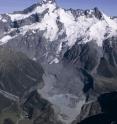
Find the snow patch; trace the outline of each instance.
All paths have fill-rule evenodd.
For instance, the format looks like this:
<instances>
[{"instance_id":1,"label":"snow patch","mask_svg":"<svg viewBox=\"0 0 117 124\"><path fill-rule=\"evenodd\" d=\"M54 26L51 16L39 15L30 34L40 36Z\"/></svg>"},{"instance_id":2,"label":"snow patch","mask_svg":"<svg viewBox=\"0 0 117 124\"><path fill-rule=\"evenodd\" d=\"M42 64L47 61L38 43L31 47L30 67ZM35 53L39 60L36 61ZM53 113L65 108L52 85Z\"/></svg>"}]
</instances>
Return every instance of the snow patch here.
<instances>
[{"instance_id":1,"label":"snow patch","mask_svg":"<svg viewBox=\"0 0 117 124\"><path fill-rule=\"evenodd\" d=\"M104 21L100 21L96 23L97 24L92 25L90 29L89 28L89 33L88 34L90 38L89 41L94 40L95 40L98 45L98 46L102 46L102 43L105 37L104 37L107 32L109 33L108 28L105 22Z\"/></svg>"},{"instance_id":2,"label":"snow patch","mask_svg":"<svg viewBox=\"0 0 117 124\"><path fill-rule=\"evenodd\" d=\"M58 28L57 24L56 23L57 14L55 13L53 13L53 11L55 8L56 7L52 4L47 5L49 6L49 10L47 14L45 15L41 22L34 23L34 24L21 27L20 30L24 36L26 32L30 30L34 30L33 31L38 29L39 30L45 31L44 35L43 36L49 41L53 41L57 38Z\"/></svg>"},{"instance_id":3,"label":"snow patch","mask_svg":"<svg viewBox=\"0 0 117 124\"><path fill-rule=\"evenodd\" d=\"M5 23L8 21L1 16L3 15L0 15L0 20Z\"/></svg>"},{"instance_id":4,"label":"snow patch","mask_svg":"<svg viewBox=\"0 0 117 124\"><path fill-rule=\"evenodd\" d=\"M9 35L7 35L5 36L4 37L0 39L0 45L2 45L6 43L13 38Z\"/></svg>"},{"instance_id":5,"label":"snow patch","mask_svg":"<svg viewBox=\"0 0 117 124\"><path fill-rule=\"evenodd\" d=\"M117 23L105 14L103 12L103 16L105 20L109 26L110 27L116 30L117 30Z\"/></svg>"},{"instance_id":6,"label":"snow patch","mask_svg":"<svg viewBox=\"0 0 117 124\"><path fill-rule=\"evenodd\" d=\"M34 56L33 61L37 61L37 58L35 57Z\"/></svg>"},{"instance_id":7,"label":"snow patch","mask_svg":"<svg viewBox=\"0 0 117 124\"><path fill-rule=\"evenodd\" d=\"M5 24L7 21L6 19L2 19L2 20Z\"/></svg>"},{"instance_id":8,"label":"snow patch","mask_svg":"<svg viewBox=\"0 0 117 124\"><path fill-rule=\"evenodd\" d=\"M49 4L42 4L42 6L38 6L31 12L27 14L8 14L8 17L9 15L12 21L18 20L22 20L29 17L30 16L37 13L38 14L42 13L42 12L48 8L48 9L52 10L56 8L57 7L53 4L47 3Z\"/></svg>"},{"instance_id":9,"label":"snow patch","mask_svg":"<svg viewBox=\"0 0 117 124\"><path fill-rule=\"evenodd\" d=\"M59 63L59 60L60 59L57 58L53 59L50 63L50 64L57 63L55 64Z\"/></svg>"}]
</instances>

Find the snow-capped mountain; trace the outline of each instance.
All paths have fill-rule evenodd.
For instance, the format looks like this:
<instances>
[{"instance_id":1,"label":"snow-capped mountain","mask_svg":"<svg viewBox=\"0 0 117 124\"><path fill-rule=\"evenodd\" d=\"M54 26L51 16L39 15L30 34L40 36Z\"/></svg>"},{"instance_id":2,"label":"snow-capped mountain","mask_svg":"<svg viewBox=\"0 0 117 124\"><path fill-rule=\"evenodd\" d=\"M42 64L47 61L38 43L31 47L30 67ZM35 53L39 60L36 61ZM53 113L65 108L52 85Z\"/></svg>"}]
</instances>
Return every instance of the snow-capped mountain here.
<instances>
[{"instance_id":1,"label":"snow-capped mountain","mask_svg":"<svg viewBox=\"0 0 117 124\"><path fill-rule=\"evenodd\" d=\"M103 40L109 37L115 36L116 34L117 27L117 23L105 14L97 9L98 8L95 8L91 10L75 10L71 9L67 10L61 8L57 6L56 2L53 0L43 0L40 4L36 4L28 8L23 11L9 14L1 15L0 18L1 23L3 23L2 26L3 30L1 34L1 39L0 37L1 44L3 44L11 40L20 36L25 36L27 32L34 34L41 31L42 33L42 38L46 39L49 43L46 44L52 44L52 42L54 42L53 44L56 44L55 48L54 53L58 54L62 51L63 47L71 47L77 42L82 43L86 43L92 40L96 42L98 46L102 46L103 42ZM80 42L79 39L83 39ZM56 61L59 58L55 58ZM15 32L15 34L12 33Z\"/></svg>"},{"instance_id":2,"label":"snow-capped mountain","mask_svg":"<svg viewBox=\"0 0 117 124\"><path fill-rule=\"evenodd\" d=\"M86 102L96 98L101 93L115 90L117 88L116 84L117 74L117 23L116 19L108 16L97 8L92 9L88 10L72 9L64 9L58 6L55 0L43 0L39 3L35 4L28 8L22 11L18 11L13 13L1 14L0 17L0 47L7 47L17 51L23 52L25 54L30 58L43 66L44 71L43 80L45 84L42 88L38 90L39 94L53 105L54 110L59 120L61 120L63 124L71 124L80 113L82 107Z\"/></svg>"}]
</instances>

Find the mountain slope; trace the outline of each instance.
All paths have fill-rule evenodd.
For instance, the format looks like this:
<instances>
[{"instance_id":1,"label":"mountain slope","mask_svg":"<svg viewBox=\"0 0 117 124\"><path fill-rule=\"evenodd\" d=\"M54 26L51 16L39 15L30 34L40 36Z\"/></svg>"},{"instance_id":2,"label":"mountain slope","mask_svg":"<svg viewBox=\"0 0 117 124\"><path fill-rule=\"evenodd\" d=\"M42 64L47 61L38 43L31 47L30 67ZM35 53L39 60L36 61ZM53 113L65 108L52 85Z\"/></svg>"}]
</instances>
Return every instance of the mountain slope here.
<instances>
[{"instance_id":1,"label":"mountain slope","mask_svg":"<svg viewBox=\"0 0 117 124\"><path fill-rule=\"evenodd\" d=\"M2 124L6 123L7 124L13 123L14 124L24 124L28 123L33 124L43 124L41 123L50 124L61 124L60 120L59 122L58 120L50 102L42 98L37 91L39 89L43 87L43 81L42 76L43 78L44 71L41 65L40 64L33 61L27 57L27 56L20 52L17 52L9 48L2 48L1 46L0 51L0 100L1 98L0 105L0 123Z\"/></svg>"},{"instance_id":2,"label":"mountain slope","mask_svg":"<svg viewBox=\"0 0 117 124\"><path fill-rule=\"evenodd\" d=\"M38 84L42 82L42 76L44 72L41 66L37 64L31 60L21 53L19 52L15 52L12 50L8 49L0 48L0 90L3 90L10 93L15 95L19 97L22 97L25 93L30 91L32 89L33 91Z\"/></svg>"},{"instance_id":3,"label":"mountain slope","mask_svg":"<svg viewBox=\"0 0 117 124\"><path fill-rule=\"evenodd\" d=\"M66 124L71 124L80 113L82 106L86 103L96 99L99 95L106 92L115 91L117 87L116 83L117 79L117 24L114 18L108 16L97 8L89 10L71 9L66 10L58 6L55 0L42 0L42 2L35 4L28 8L22 11L18 11L13 13L5 14L0 15L0 45L5 48L10 48L16 51L21 52L25 54L31 59L36 62L41 64L44 70L43 80L44 84L42 88L38 90L38 93L52 104L56 115L59 120ZM25 65L27 67L27 61ZM27 83L26 88L28 89Z\"/></svg>"},{"instance_id":4,"label":"mountain slope","mask_svg":"<svg viewBox=\"0 0 117 124\"><path fill-rule=\"evenodd\" d=\"M22 39L18 37L23 37L23 42L25 41L26 42L26 39L24 39L24 37L30 37L26 35L30 35L35 42L39 39L40 41L41 39L46 42L46 49L44 44L45 53L42 53L42 57L43 56L47 58L50 55L47 55L49 50L50 50L51 59L47 61L50 61L58 59L59 59L59 54L60 54L68 48L73 46L76 42L82 43L86 43L93 40L99 45L97 46L102 46L103 42L103 40L109 37L115 36L116 35L117 25L114 20L110 19L111 18L107 16L96 8L95 8L91 10L76 10L68 9L70 10L65 10L57 6L56 2L54 1L45 1L47 2L42 1L42 3L38 4L36 4L20 12L16 12L11 14L1 15L1 23L3 23L3 32L5 32L5 35L3 34L1 37L1 44L3 44L10 40L13 41L13 39L17 39L21 42ZM33 50L35 48L35 44L31 44ZM37 34L39 35L37 39L36 40L34 34L35 35ZM2 21L4 19L8 20L6 22ZM5 27L8 31L6 33L5 29ZM33 54L36 54L35 50ZM27 47L26 43L24 45Z\"/></svg>"},{"instance_id":5,"label":"mountain slope","mask_svg":"<svg viewBox=\"0 0 117 124\"><path fill-rule=\"evenodd\" d=\"M107 93L100 95L97 99L97 100L91 102L86 104L82 107L82 111L78 119L79 119L83 120L78 124L89 124L93 123L98 124L98 123L103 124L108 124L115 123L117 122L116 115L116 100L117 100L116 98L117 92L110 92L112 93ZM84 118L86 119L83 119Z\"/></svg>"}]
</instances>

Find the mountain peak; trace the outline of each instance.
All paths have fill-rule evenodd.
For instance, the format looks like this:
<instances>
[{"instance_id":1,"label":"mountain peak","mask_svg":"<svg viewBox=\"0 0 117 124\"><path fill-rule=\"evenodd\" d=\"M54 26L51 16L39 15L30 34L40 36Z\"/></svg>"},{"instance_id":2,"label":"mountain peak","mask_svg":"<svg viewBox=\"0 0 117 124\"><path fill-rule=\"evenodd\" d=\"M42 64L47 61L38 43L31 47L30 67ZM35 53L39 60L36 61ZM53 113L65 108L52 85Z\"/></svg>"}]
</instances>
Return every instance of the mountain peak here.
<instances>
[{"instance_id":1,"label":"mountain peak","mask_svg":"<svg viewBox=\"0 0 117 124\"><path fill-rule=\"evenodd\" d=\"M53 4L51 3L56 3L56 1L54 0L43 0L40 2L45 4L48 3Z\"/></svg>"},{"instance_id":2,"label":"mountain peak","mask_svg":"<svg viewBox=\"0 0 117 124\"><path fill-rule=\"evenodd\" d=\"M95 7L94 9L94 13L97 18L100 19L103 17L102 12L97 8L99 7Z\"/></svg>"}]
</instances>

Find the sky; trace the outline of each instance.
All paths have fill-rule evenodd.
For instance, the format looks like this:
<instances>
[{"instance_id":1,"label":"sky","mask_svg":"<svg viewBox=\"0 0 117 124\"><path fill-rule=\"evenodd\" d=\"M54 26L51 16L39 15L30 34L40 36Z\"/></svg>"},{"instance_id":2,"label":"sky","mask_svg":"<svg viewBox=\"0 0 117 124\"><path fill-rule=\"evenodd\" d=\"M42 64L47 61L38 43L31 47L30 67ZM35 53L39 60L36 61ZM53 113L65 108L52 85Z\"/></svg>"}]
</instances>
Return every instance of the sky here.
<instances>
[{"instance_id":1,"label":"sky","mask_svg":"<svg viewBox=\"0 0 117 124\"><path fill-rule=\"evenodd\" d=\"M113 16L117 16L117 0L56 0L58 5L64 8L68 8L83 9L91 9L95 7L97 7L108 15ZM14 11L21 10L27 7L28 7L33 4L41 0L0 0L0 13L12 12Z\"/></svg>"}]
</instances>

